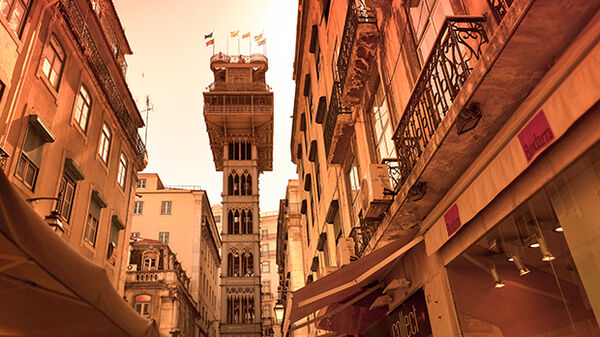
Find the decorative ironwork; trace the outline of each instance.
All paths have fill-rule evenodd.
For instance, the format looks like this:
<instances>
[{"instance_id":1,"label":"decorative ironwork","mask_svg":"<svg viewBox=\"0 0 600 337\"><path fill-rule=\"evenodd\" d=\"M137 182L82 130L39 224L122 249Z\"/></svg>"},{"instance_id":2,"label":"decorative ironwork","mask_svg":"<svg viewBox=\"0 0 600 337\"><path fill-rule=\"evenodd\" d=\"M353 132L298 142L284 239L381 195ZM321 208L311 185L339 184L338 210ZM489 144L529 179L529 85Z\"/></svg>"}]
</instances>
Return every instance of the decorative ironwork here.
<instances>
[{"instance_id":1,"label":"decorative ironwork","mask_svg":"<svg viewBox=\"0 0 600 337\"><path fill-rule=\"evenodd\" d=\"M403 179L401 178L407 176L410 172L410 171L405 163L396 158L386 158L382 160L382 163L386 165L388 169L388 175L390 179L390 185L394 194L397 193L401 186Z\"/></svg>"},{"instance_id":2,"label":"decorative ironwork","mask_svg":"<svg viewBox=\"0 0 600 337\"><path fill-rule=\"evenodd\" d=\"M329 154L331 147L335 130L337 119L339 114L351 114L351 110L348 108L342 107L341 102L341 87L340 82L334 82L332 89L331 97L328 111L327 115L325 119L325 124L323 130L326 153Z\"/></svg>"},{"instance_id":3,"label":"decorative ironwork","mask_svg":"<svg viewBox=\"0 0 600 337\"><path fill-rule=\"evenodd\" d=\"M487 2L491 9L493 13L497 23L500 23L508 11L508 10L511 6L514 0L487 0Z\"/></svg>"},{"instance_id":4,"label":"decorative ironwork","mask_svg":"<svg viewBox=\"0 0 600 337\"><path fill-rule=\"evenodd\" d=\"M131 144L139 156L144 160L146 151L144 143L139 135L117 86L111 75L111 74L100 53L98 48L90 32L86 22L77 5L75 0L60 0L59 7L67 23L75 37L83 54L106 96L110 105L117 116L121 126L125 131ZM122 65L115 59L123 71Z\"/></svg>"},{"instance_id":5,"label":"decorative ironwork","mask_svg":"<svg viewBox=\"0 0 600 337\"><path fill-rule=\"evenodd\" d=\"M4 171L8 158L10 157L8 153L1 147L0 148L0 170Z\"/></svg>"},{"instance_id":6,"label":"decorative ironwork","mask_svg":"<svg viewBox=\"0 0 600 337\"><path fill-rule=\"evenodd\" d=\"M356 32L359 24L376 24L376 13L373 9L368 8L363 5L357 6L356 2L351 0L352 1L348 1L348 6L345 24L340 46L340 53L337 62L338 72L340 80L340 83L344 84L345 82L349 64L351 57L351 53L357 36Z\"/></svg>"},{"instance_id":7,"label":"decorative ironwork","mask_svg":"<svg viewBox=\"0 0 600 337\"><path fill-rule=\"evenodd\" d=\"M375 232L377 230L377 226L378 222L370 222L360 219L360 226L353 227L350 233L350 237L352 237L354 241L355 247L355 253L358 258L362 257L363 254Z\"/></svg>"},{"instance_id":8,"label":"decorative ironwork","mask_svg":"<svg viewBox=\"0 0 600 337\"><path fill-rule=\"evenodd\" d=\"M400 185L404 183L408 175L423 152L455 99L473 68L474 63L481 57L483 44L487 43L488 39L482 24L484 17L447 17L419 76L408 103L394 134L394 140L399 160L402 164L399 176Z\"/></svg>"}]
</instances>

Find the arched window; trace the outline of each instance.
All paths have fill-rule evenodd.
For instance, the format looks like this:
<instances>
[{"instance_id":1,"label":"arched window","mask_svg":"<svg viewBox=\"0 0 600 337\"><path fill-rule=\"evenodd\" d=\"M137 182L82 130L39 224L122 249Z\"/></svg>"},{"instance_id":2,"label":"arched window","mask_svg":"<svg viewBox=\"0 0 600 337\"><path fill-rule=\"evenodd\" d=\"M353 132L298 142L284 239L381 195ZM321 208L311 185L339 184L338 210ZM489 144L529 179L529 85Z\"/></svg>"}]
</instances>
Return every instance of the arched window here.
<instances>
[{"instance_id":1,"label":"arched window","mask_svg":"<svg viewBox=\"0 0 600 337\"><path fill-rule=\"evenodd\" d=\"M232 229L234 228L233 213L230 209L228 212L227 223L227 233L229 234L233 234L234 230Z\"/></svg>"},{"instance_id":2,"label":"arched window","mask_svg":"<svg viewBox=\"0 0 600 337\"><path fill-rule=\"evenodd\" d=\"M243 210L241 212L241 233L243 234L247 234L246 227L245 225L247 221L247 217L246 212L247 211Z\"/></svg>"},{"instance_id":3,"label":"arched window","mask_svg":"<svg viewBox=\"0 0 600 337\"><path fill-rule=\"evenodd\" d=\"M234 214L233 219L234 234L240 234L240 214L239 210L235 210Z\"/></svg>"},{"instance_id":4,"label":"arched window","mask_svg":"<svg viewBox=\"0 0 600 337\"><path fill-rule=\"evenodd\" d=\"M62 47L54 35L50 37L49 43L46 47L44 53L44 59L42 65L42 72L48 80L54 89L58 89L60 79L65 61L65 53Z\"/></svg>"},{"instance_id":5,"label":"arched window","mask_svg":"<svg viewBox=\"0 0 600 337\"><path fill-rule=\"evenodd\" d=\"M234 249L228 255L228 276L233 277L237 277L241 276L241 257L239 253Z\"/></svg>"},{"instance_id":6,"label":"arched window","mask_svg":"<svg viewBox=\"0 0 600 337\"><path fill-rule=\"evenodd\" d=\"M250 251L245 251L242 255L242 271L244 276L253 276L254 274L254 264L253 255Z\"/></svg>"},{"instance_id":7,"label":"arched window","mask_svg":"<svg viewBox=\"0 0 600 337\"><path fill-rule=\"evenodd\" d=\"M235 174L233 178L234 181L233 186L233 194L231 195L240 195L240 179L238 174Z\"/></svg>"},{"instance_id":8,"label":"arched window","mask_svg":"<svg viewBox=\"0 0 600 337\"><path fill-rule=\"evenodd\" d=\"M227 322L233 324L241 324L254 323L255 319L254 310L254 298L252 294L244 293L239 293L235 292L227 295Z\"/></svg>"},{"instance_id":9,"label":"arched window","mask_svg":"<svg viewBox=\"0 0 600 337\"><path fill-rule=\"evenodd\" d=\"M253 232L253 215L251 210L248 210L246 216L246 221L245 225L246 229L246 234L252 234Z\"/></svg>"},{"instance_id":10,"label":"arched window","mask_svg":"<svg viewBox=\"0 0 600 337\"><path fill-rule=\"evenodd\" d=\"M246 190L246 174L242 174L241 177L241 195L247 195Z\"/></svg>"},{"instance_id":11,"label":"arched window","mask_svg":"<svg viewBox=\"0 0 600 337\"><path fill-rule=\"evenodd\" d=\"M228 195L233 195L233 174L230 173L228 177L228 183L227 181L228 191Z\"/></svg>"}]
</instances>

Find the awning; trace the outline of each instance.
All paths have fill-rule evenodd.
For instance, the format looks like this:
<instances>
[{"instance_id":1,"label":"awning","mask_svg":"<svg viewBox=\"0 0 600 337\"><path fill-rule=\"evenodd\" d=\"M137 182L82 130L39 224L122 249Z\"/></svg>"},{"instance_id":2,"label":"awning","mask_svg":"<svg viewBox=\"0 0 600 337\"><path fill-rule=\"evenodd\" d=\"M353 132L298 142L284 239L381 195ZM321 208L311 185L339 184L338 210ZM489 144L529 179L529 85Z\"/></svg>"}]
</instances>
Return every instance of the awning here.
<instances>
[{"instance_id":1,"label":"awning","mask_svg":"<svg viewBox=\"0 0 600 337\"><path fill-rule=\"evenodd\" d=\"M160 336L155 322L141 317L118 294L107 277L105 270L81 255L54 232L40 217L14 190L4 173L0 173L0 310L0 336L41 336L48 337L57 336L66 337L71 336L102 337L107 336L156 337Z\"/></svg>"},{"instance_id":2,"label":"awning","mask_svg":"<svg viewBox=\"0 0 600 337\"><path fill-rule=\"evenodd\" d=\"M389 265L423 240L422 235L414 239L406 238L398 239L379 249L304 287L299 289L292 293L292 303L290 316L290 322L293 323L330 304L343 301L347 298L363 293L362 288L372 284L384 277Z\"/></svg>"}]
</instances>

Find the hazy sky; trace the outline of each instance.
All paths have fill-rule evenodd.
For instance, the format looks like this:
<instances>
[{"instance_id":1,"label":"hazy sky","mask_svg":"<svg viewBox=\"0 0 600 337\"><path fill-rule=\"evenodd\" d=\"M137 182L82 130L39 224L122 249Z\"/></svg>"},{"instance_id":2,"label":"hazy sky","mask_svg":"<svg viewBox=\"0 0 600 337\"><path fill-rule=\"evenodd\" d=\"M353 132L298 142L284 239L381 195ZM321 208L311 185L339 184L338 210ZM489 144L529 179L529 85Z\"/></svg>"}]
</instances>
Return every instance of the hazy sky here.
<instances>
[{"instance_id":1,"label":"hazy sky","mask_svg":"<svg viewBox=\"0 0 600 337\"><path fill-rule=\"evenodd\" d=\"M166 185L199 185L208 192L211 204L221 203L222 173L215 170L202 111L203 103L202 93L214 78L209 68L209 59L212 54L212 48L205 45L204 35L214 31L216 46L215 51L226 51L227 31L240 29L240 35L250 31L253 36L263 32L267 40L266 51L269 62L267 81L274 93L274 152L273 171L264 173L260 176L260 211L277 210L279 199L284 198L288 179L298 177L290 158L290 136L294 89L292 77L297 10L298 2L294 0L134 0L115 0L116 7L134 54L126 58L129 66L127 76L130 88L141 110L145 108L145 95L149 95L155 111L150 112L147 147L149 155L149 164L144 172L157 172ZM230 39L229 54L237 54L237 39ZM248 54L248 38L241 41L241 54ZM253 43L253 51L262 50Z\"/></svg>"}]
</instances>

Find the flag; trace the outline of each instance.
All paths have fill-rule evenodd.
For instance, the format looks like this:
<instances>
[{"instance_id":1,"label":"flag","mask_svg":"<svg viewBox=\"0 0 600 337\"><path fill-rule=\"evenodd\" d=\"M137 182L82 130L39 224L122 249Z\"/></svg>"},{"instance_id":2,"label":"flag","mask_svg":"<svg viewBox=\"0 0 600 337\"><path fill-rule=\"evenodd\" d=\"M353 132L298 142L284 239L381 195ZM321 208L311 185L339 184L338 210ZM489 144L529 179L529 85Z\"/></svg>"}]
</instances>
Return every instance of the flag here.
<instances>
[{"instance_id":1,"label":"flag","mask_svg":"<svg viewBox=\"0 0 600 337\"><path fill-rule=\"evenodd\" d=\"M207 34L203 37L205 37L205 39L211 39L213 36L213 32L209 33L211 34Z\"/></svg>"},{"instance_id":2,"label":"flag","mask_svg":"<svg viewBox=\"0 0 600 337\"><path fill-rule=\"evenodd\" d=\"M258 42L263 39L263 35L262 33L259 35L254 36L255 41Z\"/></svg>"},{"instance_id":3,"label":"flag","mask_svg":"<svg viewBox=\"0 0 600 337\"><path fill-rule=\"evenodd\" d=\"M250 32L247 33L242 35L242 39L249 38L250 36Z\"/></svg>"},{"instance_id":4,"label":"flag","mask_svg":"<svg viewBox=\"0 0 600 337\"><path fill-rule=\"evenodd\" d=\"M206 42L206 46L209 46L214 44L214 39L211 39Z\"/></svg>"},{"instance_id":5,"label":"flag","mask_svg":"<svg viewBox=\"0 0 600 337\"><path fill-rule=\"evenodd\" d=\"M230 32L230 36L231 38L236 37L238 36L239 32L239 30L234 31Z\"/></svg>"},{"instance_id":6,"label":"flag","mask_svg":"<svg viewBox=\"0 0 600 337\"><path fill-rule=\"evenodd\" d=\"M266 38L263 38L263 39L257 42L258 47L259 46L267 44L266 43Z\"/></svg>"}]
</instances>

